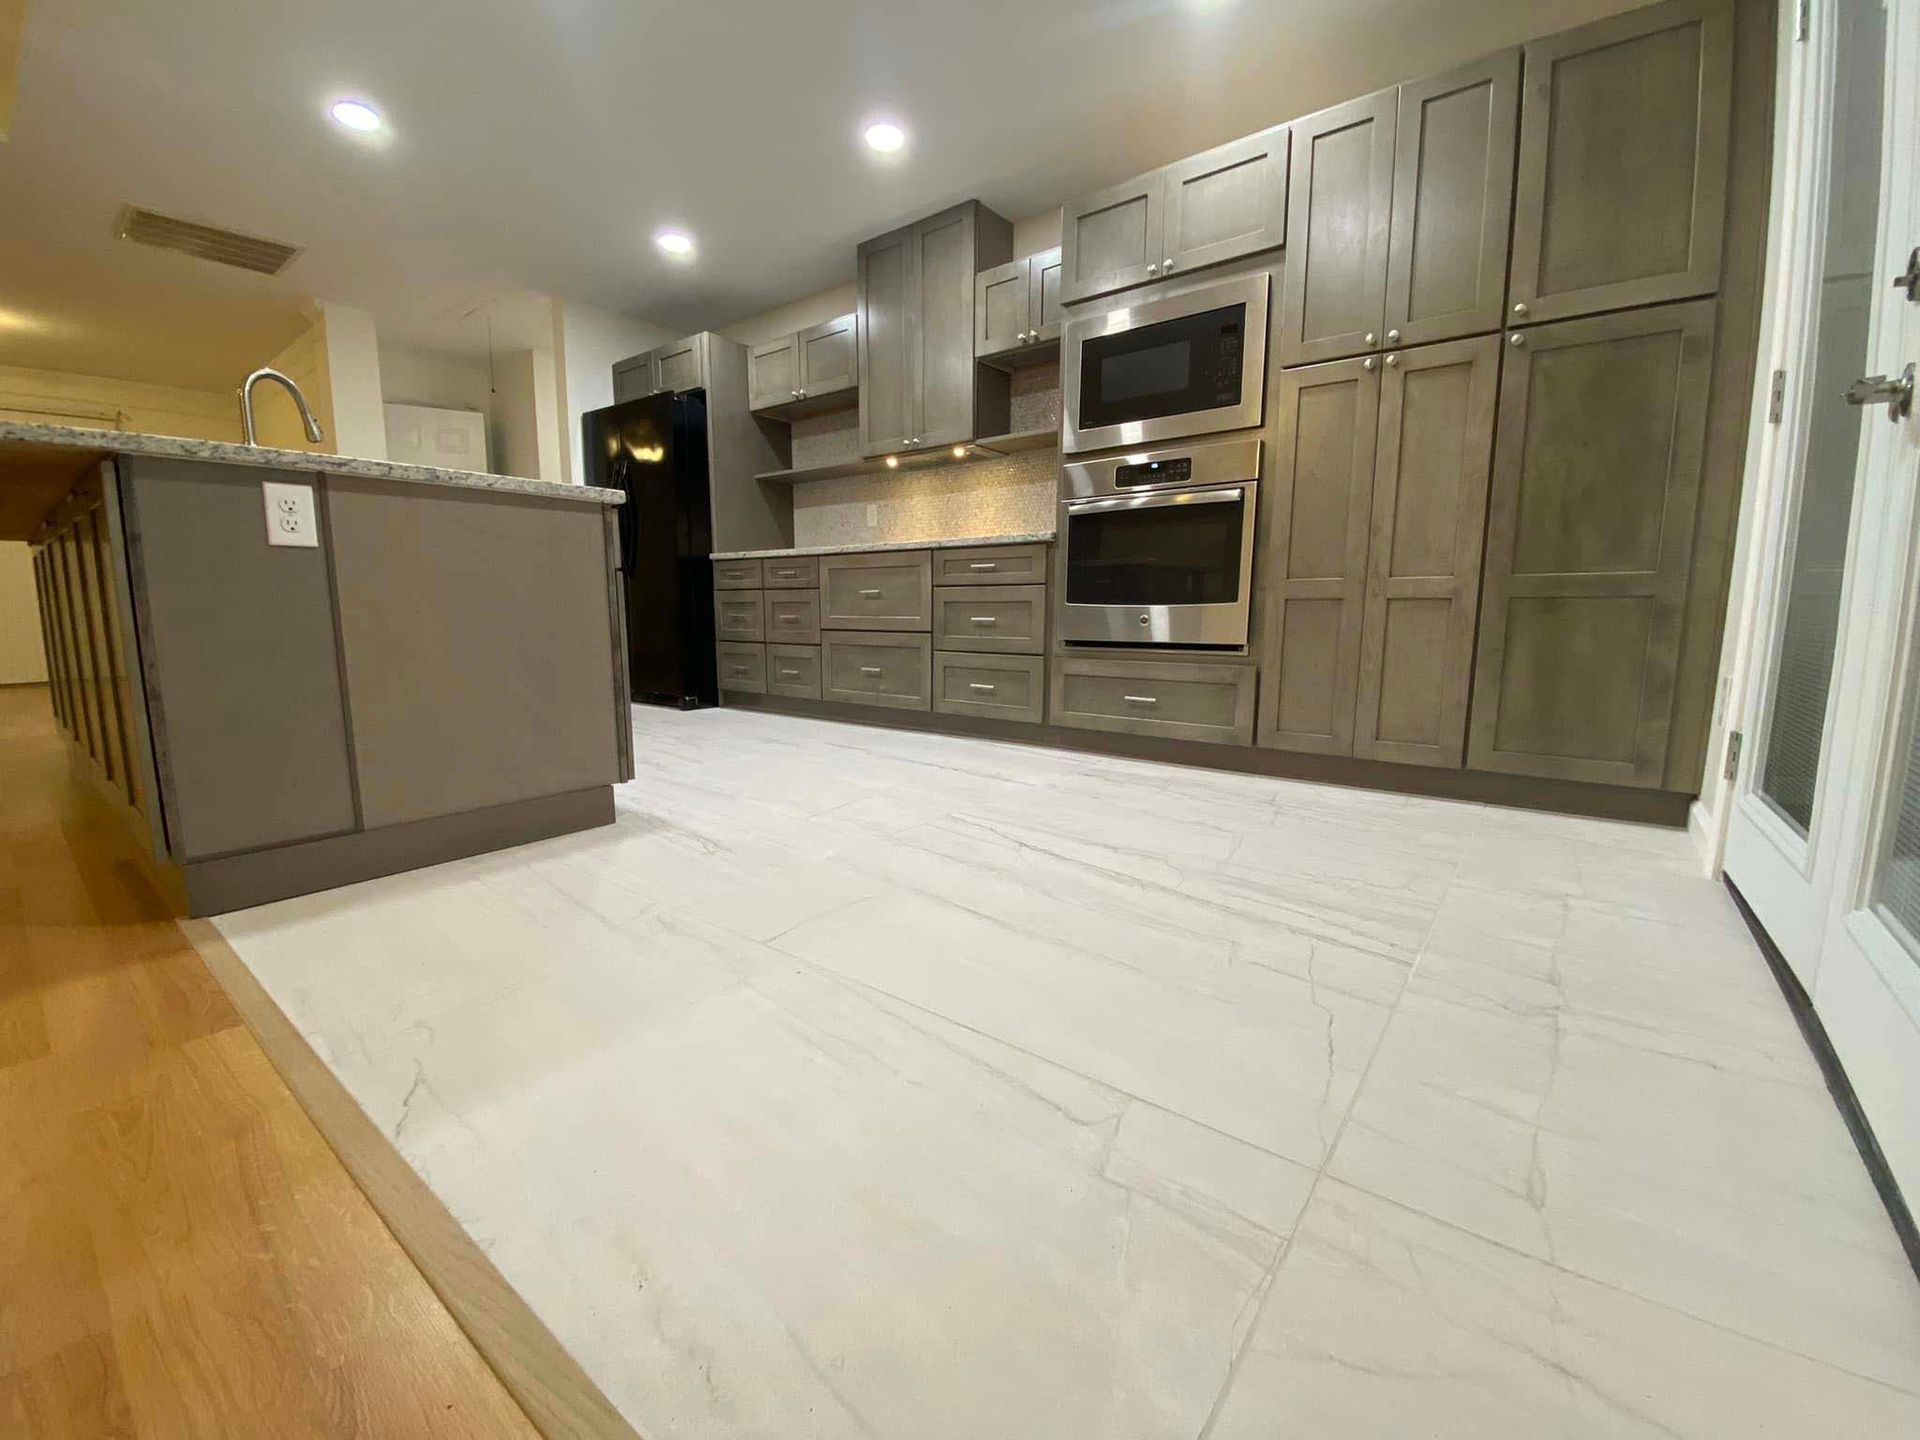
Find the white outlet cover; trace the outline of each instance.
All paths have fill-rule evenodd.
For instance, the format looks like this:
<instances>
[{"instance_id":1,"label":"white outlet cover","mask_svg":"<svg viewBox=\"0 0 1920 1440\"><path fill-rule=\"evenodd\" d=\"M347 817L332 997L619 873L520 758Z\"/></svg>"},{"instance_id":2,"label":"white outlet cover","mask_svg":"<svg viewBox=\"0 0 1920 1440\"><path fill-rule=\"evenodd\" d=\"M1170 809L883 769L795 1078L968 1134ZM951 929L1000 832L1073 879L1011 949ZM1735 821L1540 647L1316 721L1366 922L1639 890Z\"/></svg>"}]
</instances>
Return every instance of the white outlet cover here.
<instances>
[{"instance_id":1,"label":"white outlet cover","mask_svg":"<svg viewBox=\"0 0 1920 1440\"><path fill-rule=\"evenodd\" d=\"M312 486L308 484L266 481L262 485L268 545L278 547L318 548L317 524Z\"/></svg>"}]
</instances>

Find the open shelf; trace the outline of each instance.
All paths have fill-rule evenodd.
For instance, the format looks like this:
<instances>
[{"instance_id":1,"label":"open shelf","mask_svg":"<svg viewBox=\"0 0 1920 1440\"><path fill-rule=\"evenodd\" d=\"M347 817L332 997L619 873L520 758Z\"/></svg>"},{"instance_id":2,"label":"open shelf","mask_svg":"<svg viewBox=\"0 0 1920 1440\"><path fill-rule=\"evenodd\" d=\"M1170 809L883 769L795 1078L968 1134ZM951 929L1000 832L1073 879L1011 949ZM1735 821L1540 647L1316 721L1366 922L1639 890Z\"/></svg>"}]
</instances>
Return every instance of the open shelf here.
<instances>
[{"instance_id":1,"label":"open shelf","mask_svg":"<svg viewBox=\"0 0 1920 1440\"><path fill-rule=\"evenodd\" d=\"M898 466L887 466L886 457L868 459L864 458L816 466L760 473L755 478L762 481L793 484L878 473L941 464L967 464L1019 452L1054 447L1058 442L1058 428L1051 426L1044 429L1017 432L981 438L968 443L966 457L954 457L951 446L931 447L923 451L897 454Z\"/></svg>"}]
</instances>

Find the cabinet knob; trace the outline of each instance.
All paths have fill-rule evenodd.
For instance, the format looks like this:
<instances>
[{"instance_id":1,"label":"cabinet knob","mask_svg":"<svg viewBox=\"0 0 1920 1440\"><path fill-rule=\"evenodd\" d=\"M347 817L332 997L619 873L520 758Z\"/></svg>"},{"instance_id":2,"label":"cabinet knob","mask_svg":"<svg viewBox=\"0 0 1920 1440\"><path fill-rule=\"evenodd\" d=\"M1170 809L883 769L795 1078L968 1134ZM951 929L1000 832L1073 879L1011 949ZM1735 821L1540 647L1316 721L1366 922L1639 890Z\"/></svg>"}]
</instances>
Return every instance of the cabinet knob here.
<instances>
[{"instance_id":1,"label":"cabinet knob","mask_svg":"<svg viewBox=\"0 0 1920 1440\"><path fill-rule=\"evenodd\" d=\"M1370 372L1375 369L1375 359L1371 356L1363 358L1363 370Z\"/></svg>"},{"instance_id":2,"label":"cabinet knob","mask_svg":"<svg viewBox=\"0 0 1920 1440\"><path fill-rule=\"evenodd\" d=\"M1401 337L1401 332L1397 329L1389 329L1386 333L1386 339L1389 344L1398 343Z\"/></svg>"},{"instance_id":3,"label":"cabinet knob","mask_svg":"<svg viewBox=\"0 0 1920 1440\"><path fill-rule=\"evenodd\" d=\"M1364 343L1368 346L1372 346L1376 344L1377 337L1374 332L1367 332L1364 337Z\"/></svg>"},{"instance_id":4,"label":"cabinet knob","mask_svg":"<svg viewBox=\"0 0 1920 1440\"><path fill-rule=\"evenodd\" d=\"M1396 367L1398 363L1398 355L1391 353L1385 356L1384 364L1389 368Z\"/></svg>"},{"instance_id":5,"label":"cabinet knob","mask_svg":"<svg viewBox=\"0 0 1920 1440\"><path fill-rule=\"evenodd\" d=\"M1020 343L1026 343L1029 337L1029 332L1023 330L1018 334L1017 338Z\"/></svg>"},{"instance_id":6,"label":"cabinet knob","mask_svg":"<svg viewBox=\"0 0 1920 1440\"><path fill-rule=\"evenodd\" d=\"M1174 268L1174 260L1170 257L1164 260L1162 269L1165 271L1169 271Z\"/></svg>"},{"instance_id":7,"label":"cabinet knob","mask_svg":"<svg viewBox=\"0 0 1920 1440\"><path fill-rule=\"evenodd\" d=\"M1518 317L1525 317L1530 313L1528 305L1524 302L1516 302L1512 308L1512 313Z\"/></svg>"},{"instance_id":8,"label":"cabinet knob","mask_svg":"<svg viewBox=\"0 0 1920 1440\"><path fill-rule=\"evenodd\" d=\"M1508 336L1508 342L1511 346L1518 347L1523 346L1525 342L1525 336L1521 333L1514 333Z\"/></svg>"},{"instance_id":9,"label":"cabinet knob","mask_svg":"<svg viewBox=\"0 0 1920 1440\"><path fill-rule=\"evenodd\" d=\"M797 398L804 400L807 396L807 392L803 389L797 392Z\"/></svg>"},{"instance_id":10,"label":"cabinet knob","mask_svg":"<svg viewBox=\"0 0 1920 1440\"><path fill-rule=\"evenodd\" d=\"M1146 267L1147 274L1155 274L1158 270L1157 263L1149 262Z\"/></svg>"}]
</instances>

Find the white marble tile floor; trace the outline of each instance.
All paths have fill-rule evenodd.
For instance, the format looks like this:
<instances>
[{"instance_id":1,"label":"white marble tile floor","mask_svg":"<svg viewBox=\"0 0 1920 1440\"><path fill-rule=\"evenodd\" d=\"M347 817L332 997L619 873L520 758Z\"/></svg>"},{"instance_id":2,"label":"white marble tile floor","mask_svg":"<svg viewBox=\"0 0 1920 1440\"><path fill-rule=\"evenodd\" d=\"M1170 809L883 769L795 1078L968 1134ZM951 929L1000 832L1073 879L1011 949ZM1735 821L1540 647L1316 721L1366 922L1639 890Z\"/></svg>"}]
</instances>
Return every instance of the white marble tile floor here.
<instances>
[{"instance_id":1,"label":"white marble tile floor","mask_svg":"<svg viewBox=\"0 0 1920 1440\"><path fill-rule=\"evenodd\" d=\"M326 1062L641 1434L651 1437L937 1437L1877 1436L1920 1433L1920 1288L1758 950L1679 832L755 712L636 710L638 779L620 789L614 827L221 917L219 928Z\"/></svg>"}]
</instances>

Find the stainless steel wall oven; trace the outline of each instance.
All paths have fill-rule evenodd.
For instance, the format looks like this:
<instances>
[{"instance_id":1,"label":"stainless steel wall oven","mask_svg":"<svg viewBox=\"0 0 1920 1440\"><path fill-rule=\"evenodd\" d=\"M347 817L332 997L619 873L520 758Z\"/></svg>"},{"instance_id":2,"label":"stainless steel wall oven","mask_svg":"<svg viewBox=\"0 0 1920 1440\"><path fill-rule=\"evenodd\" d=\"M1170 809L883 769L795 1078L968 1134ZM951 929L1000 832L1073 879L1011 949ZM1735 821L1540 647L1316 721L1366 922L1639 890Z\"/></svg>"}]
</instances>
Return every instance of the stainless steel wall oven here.
<instances>
[{"instance_id":1,"label":"stainless steel wall oven","mask_svg":"<svg viewBox=\"0 0 1920 1440\"><path fill-rule=\"evenodd\" d=\"M1148 451L1065 465L1059 528L1065 578L1057 613L1059 636L1065 643L1243 649L1248 639L1261 441L1254 439Z\"/></svg>"},{"instance_id":2,"label":"stainless steel wall oven","mask_svg":"<svg viewBox=\"0 0 1920 1440\"><path fill-rule=\"evenodd\" d=\"M1262 422L1270 281L1263 273L1190 289L1159 299L1069 320L1063 330L1063 450L1070 454L1258 426Z\"/></svg>"}]
</instances>

